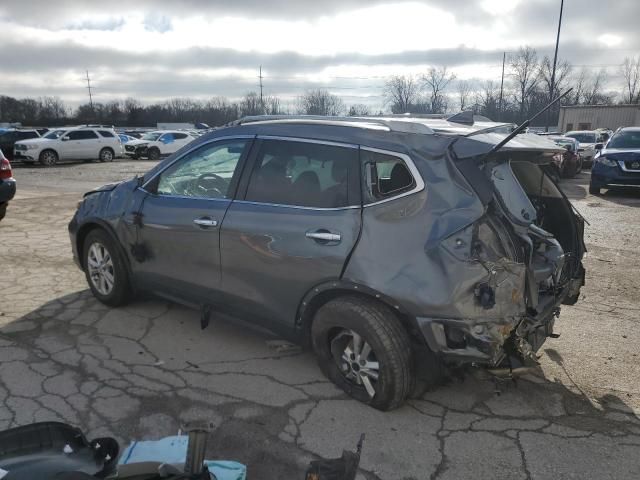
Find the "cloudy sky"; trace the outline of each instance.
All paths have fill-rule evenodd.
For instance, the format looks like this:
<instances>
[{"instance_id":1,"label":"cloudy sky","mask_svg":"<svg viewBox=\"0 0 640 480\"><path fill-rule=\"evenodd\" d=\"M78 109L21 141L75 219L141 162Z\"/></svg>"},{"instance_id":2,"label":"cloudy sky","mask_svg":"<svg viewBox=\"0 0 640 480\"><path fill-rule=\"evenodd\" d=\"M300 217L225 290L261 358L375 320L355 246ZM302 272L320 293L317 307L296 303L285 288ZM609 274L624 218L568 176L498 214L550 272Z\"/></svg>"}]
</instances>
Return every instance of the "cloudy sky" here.
<instances>
[{"instance_id":1,"label":"cloudy sky","mask_svg":"<svg viewBox=\"0 0 640 480\"><path fill-rule=\"evenodd\" d=\"M146 103L177 96L204 98L221 95L234 99L257 87L259 65L263 68L265 93L293 99L307 88L324 87L343 97L346 103L382 104L381 90L386 77L393 74L420 74L430 65L449 65L460 79L500 79L502 51L515 51L520 45L531 44L542 54L552 54L560 0L421 0L408 2L388 0L179 0L0 0L0 94L19 97L57 95L73 105L86 101L85 70L89 69L97 102L134 96ZM625 57L640 54L640 0L566 0L559 56L593 72L606 67L610 74L610 88L618 88L617 66Z\"/></svg>"}]
</instances>

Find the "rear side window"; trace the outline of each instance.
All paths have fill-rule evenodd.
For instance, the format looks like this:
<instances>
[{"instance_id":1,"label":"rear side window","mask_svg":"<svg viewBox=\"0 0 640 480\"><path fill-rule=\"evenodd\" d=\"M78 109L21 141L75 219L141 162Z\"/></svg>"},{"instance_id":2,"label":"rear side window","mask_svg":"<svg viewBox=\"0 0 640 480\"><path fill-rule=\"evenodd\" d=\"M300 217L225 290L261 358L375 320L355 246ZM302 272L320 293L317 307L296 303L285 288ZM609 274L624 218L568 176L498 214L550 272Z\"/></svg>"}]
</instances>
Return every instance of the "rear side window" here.
<instances>
[{"instance_id":1,"label":"rear side window","mask_svg":"<svg viewBox=\"0 0 640 480\"><path fill-rule=\"evenodd\" d=\"M264 140L257 155L255 166L250 179L245 200L251 201L283 205L323 208L341 208L355 203L355 198L351 199L349 192L349 174L353 165L357 165L358 150L353 148L322 144L292 141Z\"/></svg>"},{"instance_id":2,"label":"rear side window","mask_svg":"<svg viewBox=\"0 0 640 480\"><path fill-rule=\"evenodd\" d=\"M407 165L401 157L362 149L361 152L361 158L363 163L364 185L364 203L372 203L394 197L412 190L417 186L416 182Z\"/></svg>"},{"instance_id":3,"label":"rear side window","mask_svg":"<svg viewBox=\"0 0 640 480\"><path fill-rule=\"evenodd\" d=\"M69 132L67 136L68 136L70 140L85 140L94 139L98 138L97 134L93 131L89 130L76 130L78 131L73 131Z\"/></svg>"},{"instance_id":4,"label":"rear side window","mask_svg":"<svg viewBox=\"0 0 640 480\"><path fill-rule=\"evenodd\" d=\"M105 130L99 130L98 133L103 137L111 138L115 136L114 135L112 132Z\"/></svg>"},{"instance_id":5,"label":"rear side window","mask_svg":"<svg viewBox=\"0 0 640 480\"><path fill-rule=\"evenodd\" d=\"M187 138L188 135L183 133L176 133L174 134L173 134L175 139L178 140Z\"/></svg>"}]
</instances>

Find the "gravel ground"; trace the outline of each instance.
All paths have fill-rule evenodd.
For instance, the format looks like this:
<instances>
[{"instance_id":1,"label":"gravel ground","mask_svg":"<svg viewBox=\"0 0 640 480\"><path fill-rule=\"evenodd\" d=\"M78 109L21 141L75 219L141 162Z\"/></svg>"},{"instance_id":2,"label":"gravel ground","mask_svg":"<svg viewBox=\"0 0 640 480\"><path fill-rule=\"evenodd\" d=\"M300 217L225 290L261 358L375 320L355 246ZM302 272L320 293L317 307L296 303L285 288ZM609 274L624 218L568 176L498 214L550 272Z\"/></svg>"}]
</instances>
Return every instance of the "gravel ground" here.
<instances>
[{"instance_id":1,"label":"gravel ground","mask_svg":"<svg viewBox=\"0 0 640 480\"><path fill-rule=\"evenodd\" d=\"M524 479L640 479L640 344L637 246L640 240L640 193L617 192L598 197L587 195L588 171L562 186L591 225L587 227L587 285L577 306L564 307L556 328L561 337L543 345L540 369L516 383L495 383L479 373L466 375L394 412L381 413L349 399L323 378L309 353L274 348L274 338L247 327L237 320L216 316L207 330L199 331L199 313L162 301L144 298L124 308L109 309L95 301L89 293L82 273L73 265L66 226L83 191L143 172L154 164L147 161L118 161L107 164L70 164L49 168L15 166L18 193L0 227L0 429L41 420L62 420L79 426L91 437L110 433L123 442L174 434L184 420L207 419L213 426L208 458L232 458L249 465L250 479L302 478L306 463L317 456L339 456L343 448L352 448L362 431L367 434L359 479L489 478Z\"/></svg>"}]
</instances>

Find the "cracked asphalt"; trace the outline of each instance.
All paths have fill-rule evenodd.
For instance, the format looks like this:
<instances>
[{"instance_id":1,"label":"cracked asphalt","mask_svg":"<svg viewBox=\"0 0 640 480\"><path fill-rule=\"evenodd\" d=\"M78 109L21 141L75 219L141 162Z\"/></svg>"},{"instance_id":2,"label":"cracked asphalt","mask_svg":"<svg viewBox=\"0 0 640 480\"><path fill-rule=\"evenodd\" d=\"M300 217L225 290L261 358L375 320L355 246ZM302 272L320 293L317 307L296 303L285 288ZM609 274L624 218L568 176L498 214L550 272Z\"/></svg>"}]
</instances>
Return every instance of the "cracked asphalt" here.
<instances>
[{"instance_id":1,"label":"cracked asphalt","mask_svg":"<svg viewBox=\"0 0 640 480\"><path fill-rule=\"evenodd\" d=\"M146 171L153 163L121 161L108 164L71 164L50 168L14 168L19 191L0 227L0 429L45 420L60 420L81 427L89 438L111 434L124 445L131 440L158 438L176 433L185 421L206 419L213 427L207 457L233 459L249 465L249 479L303 479L306 464L315 457L338 457L343 449L353 449L361 432L366 434L359 479L640 479L640 299L637 294L638 246L640 238L640 193L622 192L596 197L587 195L588 172L563 183L564 189L592 226L587 227L587 284L576 307L564 307L556 328L561 338L548 340L541 350L540 369L516 382L496 382L481 371L472 371L394 412L382 413L349 399L321 375L311 354L288 346L269 334L235 319L214 315L208 330L200 331L198 312L152 298L143 298L124 308L110 309L97 302L88 291L83 274L73 265L66 226L83 191Z\"/></svg>"}]
</instances>

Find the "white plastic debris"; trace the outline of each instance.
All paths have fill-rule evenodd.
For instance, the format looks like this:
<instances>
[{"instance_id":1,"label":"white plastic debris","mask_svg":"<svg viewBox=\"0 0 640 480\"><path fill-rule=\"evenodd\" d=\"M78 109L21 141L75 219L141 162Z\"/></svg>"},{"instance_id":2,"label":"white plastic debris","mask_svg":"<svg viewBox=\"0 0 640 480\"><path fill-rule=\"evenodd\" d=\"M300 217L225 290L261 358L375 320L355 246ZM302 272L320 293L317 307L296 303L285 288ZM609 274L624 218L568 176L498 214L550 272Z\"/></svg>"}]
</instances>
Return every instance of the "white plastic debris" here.
<instances>
[{"instance_id":1,"label":"white plastic debris","mask_svg":"<svg viewBox=\"0 0 640 480\"><path fill-rule=\"evenodd\" d=\"M65 454L69 454L73 453L73 450L70 445L66 444L63 449L63 451Z\"/></svg>"},{"instance_id":2,"label":"white plastic debris","mask_svg":"<svg viewBox=\"0 0 640 480\"><path fill-rule=\"evenodd\" d=\"M5 470L0 468L0 480L4 478L9 472Z\"/></svg>"}]
</instances>

